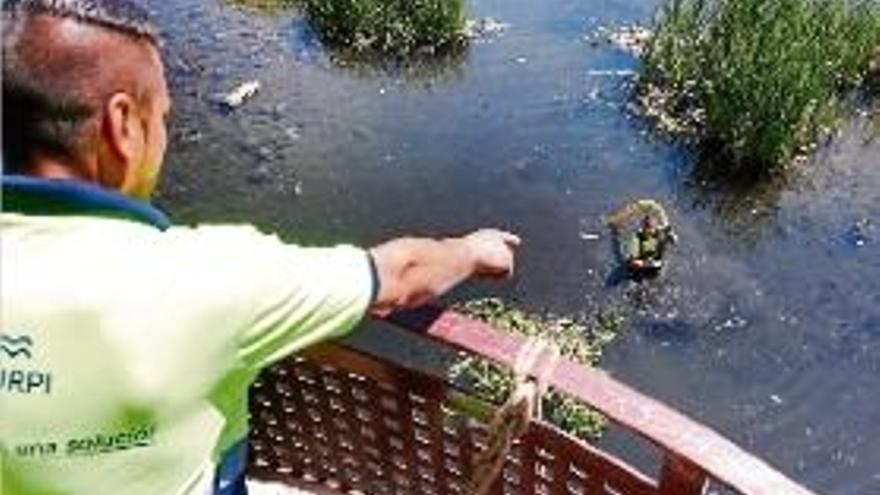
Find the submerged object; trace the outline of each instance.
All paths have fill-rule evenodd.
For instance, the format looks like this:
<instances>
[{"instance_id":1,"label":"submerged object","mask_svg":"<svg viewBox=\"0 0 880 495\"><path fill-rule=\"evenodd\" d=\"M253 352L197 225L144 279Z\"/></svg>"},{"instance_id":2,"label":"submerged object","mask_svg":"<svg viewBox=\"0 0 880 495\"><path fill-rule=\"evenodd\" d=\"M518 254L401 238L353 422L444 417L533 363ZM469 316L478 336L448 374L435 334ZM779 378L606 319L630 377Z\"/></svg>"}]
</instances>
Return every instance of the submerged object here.
<instances>
[{"instance_id":1,"label":"submerged object","mask_svg":"<svg viewBox=\"0 0 880 495\"><path fill-rule=\"evenodd\" d=\"M259 81L253 80L241 84L231 91L222 97L222 103L230 109L238 108L255 95L261 88Z\"/></svg>"}]
</instances>

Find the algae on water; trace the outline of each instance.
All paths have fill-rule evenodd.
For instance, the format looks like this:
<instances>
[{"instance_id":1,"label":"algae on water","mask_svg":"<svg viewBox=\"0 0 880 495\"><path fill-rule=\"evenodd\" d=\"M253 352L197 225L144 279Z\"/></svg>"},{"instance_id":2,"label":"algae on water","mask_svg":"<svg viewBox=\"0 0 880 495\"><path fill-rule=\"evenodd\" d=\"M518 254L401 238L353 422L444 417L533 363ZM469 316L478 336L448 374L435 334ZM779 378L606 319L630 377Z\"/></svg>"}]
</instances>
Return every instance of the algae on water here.
<instances>
[{"instance_id":1,"label":"algae on water","mask_svg":"<svg viewBox=\"0 0 880 495\"><path fill-rule=\"evenodd\" d=\"M623 326L622 318L612 313L599 314L590 322L586 323L567 318L531 314L518 309L500 299L488 298L474 300L458 305L456 309L473 318L488 323L497 329L524 336L539 336L548 340L559 349L561 355L586 367L594 366L601 357L603 348L617 336ZM510 371L484 359L473 357L464 357L450 369L450 375L454 382L477 395L481 399L497 404L503 403L511 393L513 377ZM543 409L546 420L567 432L586 440L594 440L600 437L606 423L605 418L599 413L578 401L551 388L543 400Z\"/></svg>"}]
</instances>

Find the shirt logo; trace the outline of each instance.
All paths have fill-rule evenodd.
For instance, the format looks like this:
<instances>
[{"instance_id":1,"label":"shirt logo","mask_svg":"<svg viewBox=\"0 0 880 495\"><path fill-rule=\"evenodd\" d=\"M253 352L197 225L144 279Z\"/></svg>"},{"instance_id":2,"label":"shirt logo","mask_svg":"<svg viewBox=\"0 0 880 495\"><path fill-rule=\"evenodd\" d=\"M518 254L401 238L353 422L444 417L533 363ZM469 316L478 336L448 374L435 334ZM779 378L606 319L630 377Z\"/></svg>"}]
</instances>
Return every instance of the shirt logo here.
<instances>
[{"instance_id":1,"label":"shirt logo","mask_svg":"<svg viewBox=\"0 0 880 495\"><path fill-rule=\"evenodd\" d=\"M33 339L27 335L14 336L10 334L0 333L0 353L11 359L15 359L20 357L24 357L28 359L32 358Z\"/></svg>"},{"instance_id":2,"label":"shirt logo","mask_svg":"<svg viewBox=\"0 0 880 495\"><path fill-rule=\"evenodd\" d=\"M40 394L48 395L52 393L52 373L46 370L34 369L34 365L26 362L34 359L35 344L34 339L27 334L15 335L8 333L0 333L0 393L25 395Z\"/></svg>"}]
</instances>

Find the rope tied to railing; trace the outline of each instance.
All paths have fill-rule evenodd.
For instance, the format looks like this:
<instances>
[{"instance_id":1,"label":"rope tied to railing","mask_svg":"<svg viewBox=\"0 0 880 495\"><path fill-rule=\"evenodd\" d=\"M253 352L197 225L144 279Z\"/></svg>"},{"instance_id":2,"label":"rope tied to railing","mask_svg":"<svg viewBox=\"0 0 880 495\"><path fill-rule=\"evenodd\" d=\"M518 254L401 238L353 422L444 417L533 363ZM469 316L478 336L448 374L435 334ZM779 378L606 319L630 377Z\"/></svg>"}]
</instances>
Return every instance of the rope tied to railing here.
<instances>
[{"instance_id":1,"label":"rope tied to railing","mask_svg":"<svg viewBox=\"0 0 880 495\"><path fill-rule=\"evenodd\" d=\"M476 495L486 495L501 472L507 454L514 440L526 432L531 421L542 417L542 395L546 392L548 385L547 381L557 364L560 356L559 349L548 341L532 337L526 340L519 350L513 367L514 379L514 386L510 395L503 405L496 410L489 424L485 449L476 454L473 460L471 481L469 493Z\"/></svg>"}]
</instances>

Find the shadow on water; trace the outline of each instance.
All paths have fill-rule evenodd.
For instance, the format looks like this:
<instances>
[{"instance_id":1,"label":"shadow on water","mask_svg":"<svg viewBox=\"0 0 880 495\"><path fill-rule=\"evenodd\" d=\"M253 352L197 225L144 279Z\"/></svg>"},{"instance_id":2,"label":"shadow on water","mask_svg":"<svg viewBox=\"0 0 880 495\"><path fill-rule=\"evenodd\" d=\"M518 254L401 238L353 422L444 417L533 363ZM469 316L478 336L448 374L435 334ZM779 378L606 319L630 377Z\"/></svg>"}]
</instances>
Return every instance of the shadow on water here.
<instances>
[{"instance_id":1,"label":"shadow on water","mask_svg":"<svg viewBox=\"0 0 880 495\"><path fill-rule=\"evenodd\" d=\"M598 27L647 21L658 3L617 0L473 0L470 16L496 18L511 25L502 36L471 45L467 52L418 69L337 63L295 10L256 16L253 11L212 0L146 0L166 33L169 73L175 105L166 170L158 198L178 222L248 222L300 243L352 242L367 245L399 234L446 235L489 224L513 229L525 238L517 280L505 285L473 284L452 297L499 295L520 301L526 309L578 315L609 305L625 314L632 328L607 350L602 366L632 385L697 417L819 492L852 495L880 493L880 236L880 142L863 131L874 125L861 117L813 161L784 180L747 187L699 175L683 148L655 137L625 110L635 58L595 39ZM668 209L681 242L670 251L662 277L644 284L614 278L620 252L599 219L618 205L639 198L656 198ZM210 102L245 81L260 80L262 90L243 106L225 115L215 112ZM367 330L357 342L381 347L386 341ZM391 343L383 350L402 352Z\"/></svg>"},{"instance_id":2,"label":"shadow on water","mask_svg":"<svg viewBox=\"0 0 880 495\"><path fill-rule=\"evenodd\" d=\"M725 166L705 159L693 166L684 183L685 188L695 209L708 210L713 213L713 222L740 243L753 246L766 236L771 235L777 221L776 215L778 202L781 196L793 183L792 174L780 173L769 173L759 176L753 176L720 172Z\"/></svg>"},{"instance_id":3,"label":"shadow on water","mask_svg":"<svg viewBox=\"0 0 880 495\"><path fill-rule=\"evenodd\" d=\"M417 54L406 57L390 57L381 55L340 50L333 52L330 58L335 66L349 71L356 77L367 79L386 76L394 78L398 82L405 84L432 82L449 83L463 78L468 58L468 47L463 46L454 48L446 49L439 53L430 53Z\"/></svg>"}]
</instances>

